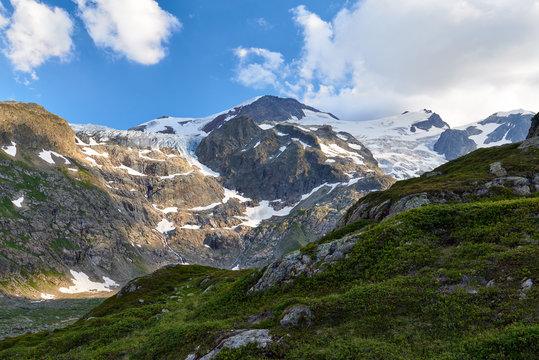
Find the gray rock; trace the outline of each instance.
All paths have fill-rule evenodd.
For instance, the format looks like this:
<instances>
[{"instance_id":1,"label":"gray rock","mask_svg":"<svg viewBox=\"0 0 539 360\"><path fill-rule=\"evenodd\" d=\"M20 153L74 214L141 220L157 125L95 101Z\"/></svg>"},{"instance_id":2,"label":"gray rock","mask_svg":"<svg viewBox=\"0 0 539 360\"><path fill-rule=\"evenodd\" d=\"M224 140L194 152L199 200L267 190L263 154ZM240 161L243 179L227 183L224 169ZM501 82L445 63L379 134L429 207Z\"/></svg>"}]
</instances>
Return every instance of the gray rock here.
<instances>
[{"instance_id":1,"label":"gray rock","mask_svg":"<svg viewBox=\"0 0 539 360\"><path fill-rule=\"evenodd\" d=\"M310 308L304 305L298 305L287 309L284 311L282 319L280 321L281 326L286 327L295 327L303 325L309 326L311 324L312 314Z\"/></svg>"},{"instance_id":2,"label":"gray rock","mask_svg":"<svg viewBox=\"0 0 539 360\"><path fill-rule=\"evenodd\" d=\"M390 208L388 217L390 217L408 210L415 209L427 205L431 203L427 193L422 193L418 194L414 194L404 197L394 204Z\"/></svg>"},{"instance_id":3,"label":"gray rock","mask_svg":"<svg viewBox=\"0 0 539 360\"><path fill-rule=\"evenodd\" d=\"M532 279L528 279L524 281L523 281L521 285L522 292L523 291L527 291L531 289L533 285L533 283Z\"/></svg>"},{"instance_id":4,"label":"gray rock","mask_svg":"<svg viewBox=\"0 0 539 360\"><path fill-rule=\"evenodd\" d=\"M437 153L444 155L447 160L452 160L468 153L476 149L477 145L474 141L469 138L469 135L466 130L458 130L448 129L443 132L440 137L434 145L433 148Z\"/></svg>"},{"instance_id":5,"label":"gray rock","mask_svg":"<svg viewBox=\"0 0 539 360\"><path fill-rule=\"evenodd\" d=\"M500 162L490 163L489 172L493 175L494 175L498 177L506 176L507 175L507 171L502 167L502 163Z\"/></svg>"},{"instance_id":6,"label":"gray rock","mask_svg":"<svg viewBox=\"0 0 539 360\"><path fill-rule=\"evenodd\" d=\"M298 250L291 253L268 265L260 279L247 293L252 293L258 291L265 291L274 286L279 285L285 285L298 277L302 275L310 277L323 271L327 267L345 258L353 250L354 244L359 240L352 235L331 242L319 245L315 251L316 258L314 259Z\"/></svg>"},{"instance_id":7,"label":"gray rock","mask_svg":"<svg viewBox=\"0 0 539 360\"><path fill-rule=\"evenodd\" d=\"M220 353L223 348L227 348L234 349L242 347L250 343L256 343L258 347L265 348L273 341L268 329L255 329L253 330L240 330L233 335L228 337L221 341L219 345L199 360L209 360L214 358Z\"/></svg>"}]
</instances>

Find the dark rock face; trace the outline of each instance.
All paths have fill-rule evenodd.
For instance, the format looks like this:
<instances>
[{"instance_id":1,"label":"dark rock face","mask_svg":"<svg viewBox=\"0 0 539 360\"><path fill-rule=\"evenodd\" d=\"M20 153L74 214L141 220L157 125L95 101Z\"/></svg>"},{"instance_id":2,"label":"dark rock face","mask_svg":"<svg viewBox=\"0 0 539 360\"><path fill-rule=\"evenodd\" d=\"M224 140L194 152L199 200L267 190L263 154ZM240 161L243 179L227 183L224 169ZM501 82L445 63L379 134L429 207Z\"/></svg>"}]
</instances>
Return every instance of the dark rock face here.
<instances>
[{"instance_id":1,"label":"dark rock face","mask_svg":"<svg viewBox=\"0 0 539 360\"><path fill-rule=\"evenodd\" d=\"M436 113L432 113L428 119L424 121L419 122L412 124L411 128L410 129L411 132L415 132L416 128L421 129L426 131L427 130L431 129L432 127L441 128L445 127L449 128L449 125L441 119L441 117Z\"/></svg>"},{"instance_id":2,"label":"dark rock face","mask_svg":"<svg viewBox=\"0 0 539 360\"><path fill-rule=\"evenodd\" d=\"M528 139L530 138L539 137L539 113L532 118L531 122L531 126L528 133L527 137Z\"/></svg>"},{"instance_id":3,"label":"dark rock face","mask_svg":"<svg viewBox=\"0 0 539 360\"><path fill-rule=\"evenodd\" d=\"M496 130L489 134L485 142L486 144L502 140L504 137L512 142L522 141L527 135L530 128L531 119L533 115L529 114L511 114L507 116L499 116L495 114L478 123L482 125L494 123L502 125L495 129Z\"/></svg>"},{"instance_id":4,"label":"dark rock face","mask_svg":"<svg viewBox=\"0 0 539 360\"><path fill-rule=\"evenodd\" d=\"M314 131L305 131L291 124L278 124L273 129L263 130L249 117L239 117L228 121L202 140L196 151L200 161L221 174L227 187L235 189L254 199L269 199L296 200L303 194L324 183L332 183L347 182L349 178L346 172L353 171L359 174L369 169L377 168L377 163L370 152L356 140L345 142L329 127L322 127ZM325 146L324 141L334 144L360 159L363 165L359 166L347 158L328 163L326 154L321 149ZM350 143L357 146L360 150L349 147Z\"/></svg>"},{"instance_id":5,"label":"dark rock face","mask_svg":"<svg viewBox=\"0 0 539 360\"><path fill-rule=\"evenodd\" d=\"M266 121L283 122L289 120L293 117L301 120L305 115L304 110L307 110L320 113L320 111L314 108L305 105L292 98L282 98L274 96L264 96L249 105L236 108L225 114L220 115L211 122L206 125L203 129L207 134L222 125L226 120L232 116L239 117L244 116L252 118L258 123ZM337 119L333 114L328 114L334 118Z\"/></svg>"},{"instance_id":6,"label":"dark rock face","mask_svg":"<svg viewBox=\"0 0 539 360\"><path fill-rule=\"evenodd\" d=\"M466 154L476 149L477 146L473 140L469 139L469 133L465 130L454 130L450 129L443 132L438 140L434 145L434 150L440 154L444 154L447 160L452 160L456 158Z\"/></svg>"}]
</instances>

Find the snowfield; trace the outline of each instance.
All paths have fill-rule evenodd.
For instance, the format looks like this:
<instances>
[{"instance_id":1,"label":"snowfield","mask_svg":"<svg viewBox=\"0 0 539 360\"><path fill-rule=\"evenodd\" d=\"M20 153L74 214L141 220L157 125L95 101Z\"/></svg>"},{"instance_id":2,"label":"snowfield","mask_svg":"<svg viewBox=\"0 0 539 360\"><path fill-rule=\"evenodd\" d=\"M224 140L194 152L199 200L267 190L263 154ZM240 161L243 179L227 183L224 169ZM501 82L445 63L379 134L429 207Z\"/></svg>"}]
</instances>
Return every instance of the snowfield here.
<instances>
[{"instance_id":1,"label":"snowfield","mask_svg":"<svg viewBox=\"0 0 539 360\"><path fill-rule=\"evenodd\" d=\"M103 283L95 282L90 280L88 276L83 272L79 272L72 270L69 271L73 277L72 281L74 285L67 288L63 287L59 288L59 292L70 294L74 294L88 292L92 293L99 292L110 292L120 285L108 277L103 276Z\"/></svg>"}]
</instances>

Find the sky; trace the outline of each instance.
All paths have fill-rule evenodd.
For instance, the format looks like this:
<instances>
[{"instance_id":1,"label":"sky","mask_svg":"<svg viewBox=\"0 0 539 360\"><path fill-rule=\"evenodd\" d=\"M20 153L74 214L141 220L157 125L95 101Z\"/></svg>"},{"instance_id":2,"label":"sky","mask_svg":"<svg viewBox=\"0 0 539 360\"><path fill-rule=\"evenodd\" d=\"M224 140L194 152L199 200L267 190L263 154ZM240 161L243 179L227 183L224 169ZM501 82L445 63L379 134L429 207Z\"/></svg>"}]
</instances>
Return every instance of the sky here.
<instances>
[{"instance_id":1,"label":"sky","mask_svg":"<svg viewBox=\"0 0 539 360\"><path fill-rule=\"evenodd\" d=\"M539 0L271 0L0 0L0 99L38 103L72 123L96 123L124 130L163 115L182 117L202 117L222 111L253 97L266 94L291 97L346 120L361 121L427 108L437 112L452 126L478 121L495 112L517 109L539 110Z\"/></svg>"}]
</instances>

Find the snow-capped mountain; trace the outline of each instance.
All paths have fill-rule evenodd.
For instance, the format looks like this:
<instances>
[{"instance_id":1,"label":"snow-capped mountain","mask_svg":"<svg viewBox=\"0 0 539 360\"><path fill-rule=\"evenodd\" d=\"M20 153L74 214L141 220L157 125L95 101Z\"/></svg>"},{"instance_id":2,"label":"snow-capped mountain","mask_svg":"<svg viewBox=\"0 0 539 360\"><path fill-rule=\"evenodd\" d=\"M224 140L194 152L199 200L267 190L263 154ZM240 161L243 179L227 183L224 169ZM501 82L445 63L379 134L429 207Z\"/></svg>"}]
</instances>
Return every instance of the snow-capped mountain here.
<instances>
[{"instance_id":1,"label":"snow-capped mountain","mask_svg":"<svg viewBox=\"0 0 539 360\"><path fill-rule=\"evenodd\" d=\"M528 133L531 123L531 119L535 113L521 109L505 112L497 112L481 121L445 131L440 137L434 145L433 149L437 152L444 155L447 160L451 160L479 148L497 146L509 143L523 141Z\"/></svg>"},{"instance_id":2,"label":"snow-capped mountain","mask_svg":"<svg viewBox=\"0 0 539 360\"><path fill-rule=\"evenodd\" d=\"M533 112L522 110L496 113L481 121L453 129L436 113L426 109L413 112L407 111L395 116L367 121L343 121L332 114L323 112L303 104L294 99L271 96L262 96L245 102L229 110L200 119L164 117L136 126L133 130L150 133L181 134L189 137L193 144L197 144L212 131L234 117L243 115L251 117L259 124L293 123L308 131L310 126L318 127L329 125L345 139L349 135L359 141L371 151L383 171L397 179L404 179L418 176L456 157L461 156L480 147L496 146L510 142L522 141L526 135Z\"/></svg>"}]
</instances>

